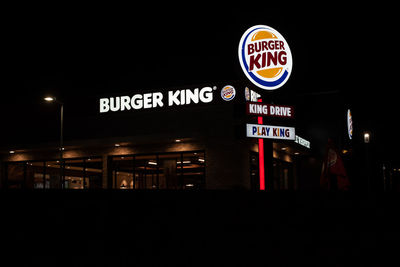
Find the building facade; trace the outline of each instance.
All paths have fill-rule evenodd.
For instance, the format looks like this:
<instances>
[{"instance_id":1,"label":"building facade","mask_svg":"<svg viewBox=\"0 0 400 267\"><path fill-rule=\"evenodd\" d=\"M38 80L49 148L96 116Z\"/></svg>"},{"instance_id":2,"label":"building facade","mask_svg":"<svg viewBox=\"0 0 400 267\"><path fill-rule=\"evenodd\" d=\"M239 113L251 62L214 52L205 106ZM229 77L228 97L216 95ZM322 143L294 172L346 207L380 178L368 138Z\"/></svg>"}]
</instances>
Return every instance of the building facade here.
<instances>
[{"instance_id":1,"label":"building facade","mask_svg":"<svg viewBox=\"0 0 400 267\"><path fill-rule=\"evenodd\" d=\"M232 84L203 85L130 92L115 95L97 96L87 100L88 105L82 111L82 116L76 117L71 125L83 133L65 137L61 159L59 144L53 143L17 148L9 148L2 153L1 164L1 188L54 189L133 189L164 190L235 189L256 190L260 189L260 155L258 139L246 137L246 123L257 123L257 117L246 114L246 100L251 101L245 84ZM309 148L302 143L291 140L264 139L263 170L265 174L266 190L295 190L309 187L311 177L319 174L306 173L311 169L318 169L319 162L312 156ZM288 120L265 118L263 123L295 125L295 119Z\"/></svg>"}]
</instances>

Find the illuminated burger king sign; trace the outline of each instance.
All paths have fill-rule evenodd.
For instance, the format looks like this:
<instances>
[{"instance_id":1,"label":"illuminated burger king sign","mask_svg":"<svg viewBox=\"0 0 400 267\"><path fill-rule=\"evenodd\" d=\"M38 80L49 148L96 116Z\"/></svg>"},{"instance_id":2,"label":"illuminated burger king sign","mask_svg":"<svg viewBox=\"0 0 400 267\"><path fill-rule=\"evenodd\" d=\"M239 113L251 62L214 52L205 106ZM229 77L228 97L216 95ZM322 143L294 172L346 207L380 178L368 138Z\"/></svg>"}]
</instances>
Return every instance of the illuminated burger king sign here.
<instances>
[{"instance_id":1,"label":"illuminated burger king sign","mask_svg":"<svg viewBox=\"0 0 400 267\"><path fill-rule=\"evenodd\" d=\"M178 106L200 104L205 104L213 102L214 98L214 94L217 90L217 86L206 86L201 88L187 89L172 89L172 90L142 93L138 93L131 95L127 95L99 98L99 112L102 113L122 111L136 110ZM236 91L234 87L230 85L225 85L221 91L221 98L226 101L231 101L236 96Z\"/></svg>"},{"instance_id":2,"label":"illuminated burger king sign","mask_svg":"<svg viewBox=\"0 0 400 267\"><path fill-rule=\"evenodd\" d=\"M236 93L235 87L228 85L224 87L223 87L221 91L221 95L222 99L226 101L230 101L235 97Z\"/></svg>"},{"instance_id":3,"label":"illuminated burger king sign","mask_svg":"<svg viewBox=\"0 0 400 267\"><path fill-rule=\"evenodd\" d=\"M240 64L245 74L250 81L257 86L263 89L270 90L274 90L284 85L290 76L292 69L292 55L288 44L281 34L270 26L258 25L250 28L244 33L240 41L238 51Z\"/></svg>"}]
</instances>

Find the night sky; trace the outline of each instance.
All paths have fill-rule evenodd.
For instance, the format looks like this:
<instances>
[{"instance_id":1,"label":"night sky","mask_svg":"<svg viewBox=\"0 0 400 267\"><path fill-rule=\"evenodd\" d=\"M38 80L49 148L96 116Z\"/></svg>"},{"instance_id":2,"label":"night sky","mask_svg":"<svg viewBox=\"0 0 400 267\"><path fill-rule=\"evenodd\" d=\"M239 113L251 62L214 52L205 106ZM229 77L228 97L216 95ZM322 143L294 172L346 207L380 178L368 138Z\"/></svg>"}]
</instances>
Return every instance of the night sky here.
<instances>
[{"instance_id":1,"label":"night sky","mask_svg":"<svg viewBox=\"0 0 400 267\"><path fill-rule=\"evenodd\" d=\"M356 135L365 130L372 130L378 148L397 158L398 138L392 127L398 115L395 76L398 53L396 49L397 37L394 30L394 16L389 12L389 8L328 6L303 6L299 8L260 6L248 8L240 5L227 7L203 6L188 3L187 7L167 5L161 6L156 10L151 6L124 7L92 6L56 7L51 11L46 11L40 7L10 10L3 35L3 59L1 113L3 131L0 146L4 149L37 143L56 142L58 138L58 112L56 106L43 104L42 98L46 94L54 94L65 103L66 109L65 117L66 123L83 114L86 99L105 94L115 95L122 92L219 82L239 81L247 79L241 71L237 55L238 43L245 30L254 25L261 24L273 27L283 35L289 44L293 55L293 68L292 75L284 86L273 93L262 92L264 98L282 100L281 104L295 101L297 108L301 107L298 124L303 122L306 133L322 147L328 137L341 137L347 108L352 108ZM79 130L78 124L74 129L66 129L64 138L68 139L69 132Z\"/></svg>"},{"instance_id":2,"label":"night sky","mask_svg":"<svg viewBox=\"0 0 400 267\"><path fill-rule=\"evenodd\" d=\"M280 1L274 7L254 1L231 1L227 7L214 0L214 5L204 6L203 1L174 5L169 0L162 5L155 1L146 4L133 0L126 7L94 4L87 6L65 3L40 5L34 1L31 7L19 1L16 7L3 6L1 38L2 48L1 94L0 101L1 127L0 152L47 143L57 144L59 136L59 108L42 102L44 94L52 94L65 103L65 140L73 141L73 136L93 134L80 132L84 125L73 122L94 112L86 101L95 101L101 95L115 96L122 93L199 84L228 83L247 80L241 70L237 54L240 38L249 27L260 24L271 26L282 34L290 46L293 57L293 71L287 83L275 92L262 92L263 99L281 104L295 104L296 124L304 138L309 138L315 153L323 153L328 137L334 138L338 147L345 139L346 110L350 107L353 113L354 143L360 143L363 130L370 130L375 154L381 160L400 160L398 90L398 7L361 6L349 1L344 5L327 5L291 6L290 2ZM62 261L70 265L125 266L136 260L142 265L165 265L170 262L186 265L233 265L254 266L253 262L271 263L274 259L284 266L293 260L295 266L304 261L307 265L383 265L397 261L399 239L398 196L387 197L340 194L274 192L208 191L201 192L138 191L132 194L127 190L90 192L39 190L31 192L22 191L2 191L0 195L1 223L4 261L23 266L41 265Z\"/></svg>"}]
</instances>

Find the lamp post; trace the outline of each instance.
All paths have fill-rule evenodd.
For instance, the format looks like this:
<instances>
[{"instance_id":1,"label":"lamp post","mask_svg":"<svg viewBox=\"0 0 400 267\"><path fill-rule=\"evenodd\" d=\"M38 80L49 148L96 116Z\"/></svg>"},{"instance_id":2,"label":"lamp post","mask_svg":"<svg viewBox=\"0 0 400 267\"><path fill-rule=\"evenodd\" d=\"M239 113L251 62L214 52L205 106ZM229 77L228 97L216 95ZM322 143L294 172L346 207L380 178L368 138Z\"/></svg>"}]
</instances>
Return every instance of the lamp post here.
<instances>
[{"instance_id":1,"label":"lamp post","mask_svg":"<svg viewBox=\"0 0 400 267\"><path fill-rule=\"evenodd\" d=\"M363 135L365 147L366 162L366 166L365 171L366 169L367 186L367 190L369 194L371 190L371 177L370 170L371 172L370 163L371 165L369 151L369 146L371 135L372 134L368 131L364 131Z\"/></svg>"},{"instance_id":2,"label":"lamp post","mask_svg":"<svg viewBox=\"0 0 400 267\"><path fill-rule=\"evenodd\" d=\"M60 176L61 188L64 188L64 179L63 181L64 176L64 172L63 155L63 149L64 151L63 144L63 114L64 104L56 99L56 98L51 96L47 96L43 98L45 99L44 100L50 103L54 102L60 105L60 145L59 149L60 153Z\"/></svg>"}]
</instances>

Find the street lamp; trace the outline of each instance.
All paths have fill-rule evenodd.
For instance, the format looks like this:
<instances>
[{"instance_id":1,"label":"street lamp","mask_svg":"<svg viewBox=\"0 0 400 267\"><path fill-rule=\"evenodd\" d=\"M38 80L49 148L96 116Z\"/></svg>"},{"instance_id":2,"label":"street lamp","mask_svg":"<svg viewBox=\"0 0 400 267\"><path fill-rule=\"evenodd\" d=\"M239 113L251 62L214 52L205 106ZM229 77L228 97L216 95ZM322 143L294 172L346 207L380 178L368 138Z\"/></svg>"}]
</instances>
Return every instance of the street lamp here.
<instances>
[{"instance_id":1,"label":"street lamp","mask_svg":"<svg viewBox=\"0 0 400 267\"><path fill-rule=\"evenodd\" d=\"M365 131L364 130L363 135L365 146L365 150L366 164L366 168L367 188L368 192L370 192L371 188L371 175L370 173L371 169L370 169L371 167L369 147L371 135L371 132L369 131Z\"/></svg>"},{"instance_id":2,"label":"street lamp","mask_svg":"<svg viewBox=\"0 0 400 267\"><path fill-rule=\"evenodd\" d=\"M368 132L364 132L364 143L369 143L370 141L370 133Z\"/></svg>"},{"instance_id":3,"label":"street lamp","mask_svg":"<svg viewBox=\"0 0 400 267\"><path fill-rule=\"evenodd\" d=\"M56 99L50 96L46 96L48 97L44 97L44 100L48 102L56 101L54 100Z\"/></svg>"},{"instance_id":4,"label":"street lamp","mask_svg":"<svg viewBox=\"0 0 400 267\"><path fill-rule=\"evenodd\" d=\"M63 144L63 114L64 104L56 99L55 97L51 96L47 96L43 99L47 102L52 103L54 102L60 105L60 144L59 148L60 156L60 176L61 188L64 188L64 183L63 179L64 175L63 156L63 149L64 151Z\"/></svg>"}]
</instances>

